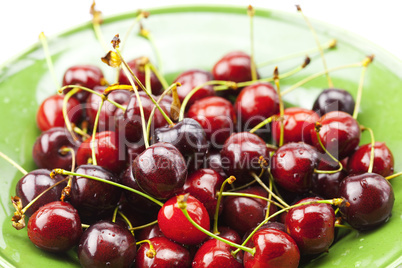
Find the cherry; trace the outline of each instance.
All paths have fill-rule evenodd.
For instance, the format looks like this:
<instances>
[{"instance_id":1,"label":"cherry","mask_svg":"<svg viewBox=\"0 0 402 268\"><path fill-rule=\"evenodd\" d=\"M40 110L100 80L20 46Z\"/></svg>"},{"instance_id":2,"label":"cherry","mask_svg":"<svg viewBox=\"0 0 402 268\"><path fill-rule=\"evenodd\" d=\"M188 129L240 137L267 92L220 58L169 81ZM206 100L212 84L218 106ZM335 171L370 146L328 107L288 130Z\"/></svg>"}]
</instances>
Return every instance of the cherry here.
<instances>
[{"instance_id":1,"label":"cherry","mask_svg":"<svg viewBox=\"0 0 402 268\"><path fill-rule=\"evenodd\" d=\"M269 83L263 82L258 82L244 88L239 94L235 102L234 107L236 114L239 118L243 131L254 127L265 119L279 113L279 101L276 89Z\"/></svg>"},{"instance_id":2,"label":"cherry","mask_svg":"<svg viewBox=\"0 0 402 268\"><path fill-rule=\"evenodd\" d=\"M237 244L241 244L242 240L239 234L234 230L229 227L225 226L219 226L218 229L219 234L217 234L218 236L230 241L231 241ZM212 237L208 237L207 240L214 239L216 239Z\"/></svg>"},{"instance_id":3,"label":"cherry","mask_svg":"<svg viewBox=\"0 0 402 268\"><path fill-rule=\"evenodd\" d=\"M324 198L329 198L327 199L335 198L339 197L339 186L342 180L348 175L346 171L344 170L339 171L341 172L331 173L317 173L313 175L312 180L312 189L311 187L312 192Z\"/></svg>"},{"instance_id":4,"label":"cherry","mask_svg":"<svg viewBox=\"0 0 402 268\"><path fill-rule=\"evenodd\" d=\"M221 155L222 167L227 175L232 175L236 177L236 182L242 184L250 181L251 179L250 172L254 172L259 173L261 170L260 156L269 163L270 151L266 145L265 141L255 134L247 132L239 132L231 135L225 142L221 151Z\"/></svg>"},{"instance_id":5,"label":"cherry","mask_svg":"<svg viewBox=\"0 0 402 268\"><path fill-rule=\"evenodd\" d=\"M74 176L72 182L69 202L77 209L81 217L87 221L92 221L107 211L111 211L116 207L121 195L121 189L115 186L79 176ZM116 182L117 180L115 176L109 171L99 166L89 165L81 165L76 169L75 173L88 175L107 180Z\"/></svg>"},{"instance_id":6,"label":"cherry","mask_svg":"<svg viewBox=\"0 0 402 268\"><path fill-rule=\"evenodd\" d=\"M58 174L53 180L50 176L51 171L46 169L38 169L32 171L28 173L24 176L17 182L16 189L16 195L21 198L22 205L25 207L28 204L40 194L47 189L64 178ZM48 191L43 195L28 208L25 213L28 217L36 211L41 207L46 204L60 199L63 188L66 186L66 183L61 183Z\"/></svg>"},{"instance_id":7,"label":"cherry","mask_svg":"<svg viewBox=\"0 0 402 268\"><path fill-rule=\"evenodd\" d=\"M138 235L136 235L138 241L140 241L153 238L156 237L164 237L164 235L161 230L158 224L158 223L155 224L141 229Z\"/></svg>"},{"instance_id":8,"label":"cherry","mask_svg":"<svg viewBox=\"0 0 402 268\"><path fill-rule=\"evenodd\" d=\"M211 143L212 146L216 148L223 144L233 131L236 123L236 116L232 104L227 100L221 97L215 96L210 96L197 101L191 106L188 112L187 116L194 119L200 123L204 130L207 136L207 138Z\"/></svg>"},{"instance_id":9,"label":"cherry","mask_svg":"<svg viewBox=\"0 0 402 268\"><path fill-rule=\"evenodd\" d=\"M196 69L191 69L180 74L174 81L174 83L179 83L182 85L176 89L180 100L182 103L185 98L194 88L214 79L211 73L207 71ZM197 100L210 96L214 96L215 92L212 85L205 85L196 92L189 100L187 106L188 107L194 103Z\"/></svg>"},{"instance_id":10,"label":"cherry","mask_svg":"<svg viewBox=\"0 0 402 268\"><path fill-rule=\"evenodd\" d=\"M40 208L29 218L28 225L28 237L38 248L52 252L64 252L70 249L77 244L82 234L81 223L77 210L69 203L59 201L55 201L45 205Z\"/></svg>"},{"instance_id":11,"label":"cherry","mask_svg":"<svg viewBox=\"0 0 402 268\"><path fill-rule=\"evenodd\" d=\"M288 191L301 193L309 190L311 186L311 178L315 169L318 165L318 153L316 149L310 145L300 142L298 143L288 143L279 148L272 157L271 162L271 171L276 183Z\"/></svg>"},{"instance_id":12,"label":"cherry","mask_svg":"<svg viewBox=\"0 0 402 268\"><path fill-rule=\"evenodd\" d=\"M158 221L160 229L166 237L180 243L188 245L196 245L202 242L208 236L200 231L188 221L178 205L177 199L183 197L183 195L172 197L172 198L165 202L158 214ZM208 231L210 228L210 219L207 211L202 203L194 197L188 194L187 201L187 209L188 213L193 220L202 227Z\"/></svg>"},{"instance_id":13,"label":"cherry","mask_svg":"<svg viewBox=\"0 0 402 268\"><path fill-rule=\"evenodd\" d=\"M123 227L116 223L107 221L100 221L91 225L83 234L79 242L78 251L77 251L79 260L82 267L130 267L134 261L136 256L136 242L134 237L128 229Z\"/></svg>"},{"instance_id":14,"label":"cherry","mask_svg":"<svg viewBox=\"0 0 402 268\"><path fill-rule=\"evenodd\" d=\"M45 131L55 127L65 127L65 121L63 115L63 103L64 97L60 95L52 95L44 100L39 107L37 113L36 117L36 121L38 126L41 131ZM67 103L67 117L71 123L78 124L82 118L82 110L80 102L75 99L70 98Z\"/></svg>"},{"instance_id":15,"label":"cherry","mask_svg":"<svg viewBox=\"0 0 402 268\"><path fill-rule=\"evenodd\" d=\"M214 150L208 150L204 164L206 167L207 168L212 169L219 173L222 177L227 177L227 176L223 169L222 164L221 158L220 151Z\"/></svg>"},{"instance_id":16,"label":"cherry","mask_svg":"<svg viewBox=\"0 0 402 268\"><path fill-rule=\"evenodd\" d=\"M357 121L352 116L347 113L340 111L334 111L326 114L320 118L319 123L322 125L320 129L319 134L321 141L323 145L329 153L338 159L342 159L352 153L358 145L360 141L360 127ZM324 151L319 143L316 131L313 128L311 131L311 137L313 145L320 151Z\"/></svg>"},{"instance_id":17,"label":"cherry","mask_svg":"<svg viewBox=\"0 0 402 268\"><path fill-rule=\"evenodd\" d=\"M347 199L350 204L348 207L340 207L340 211L344 219L354 228L358 230L369 230L388 221L391 214L395 198L391 184L380 175L373 173L364 173L366 174L352 175L348 176L340 183L339 190L339 195Z\"/></svg>"},{"instance_id":18,"label":"cherry","mask_svg":"<svg viewBox=\"0 0 402 268\"><path fill-rule=\"evenodd\" d=\"M165 199L172 197L184 184L187 177L187 170L185 161L182 155L176 147L169 143L156 143L148 148L138 156L136 158L133 163L133 174L139 185L144 191L156 197L156 198Z\"/></svg>"},{"instance_id":19,"label":"cherry","mask_svg":"<svg viewBox=\"0 0 402 268\"><path fill-rule=\"evenodd\" d=\"M299 249L302 254L316 254L328 251L329 248L334 241L335 231L335 214L331 205L327 204L313 203L315 204L311 204L293 208L289 210L286 216L285 223L287 231L297 244ZM320 198L306 198L297 202L296 204L318 200L323 200Z\"/></svg>"},{"instance_id":20,"label":"cherry","mask_svg":"<svg viewBox=\"0 0 402 268\"><path fill-rule=\"evenodd\" d=\"M159 267L191 267L191 259L189 251L184 247L164 237L154 237L149 240L153 247L156 253L152 258L148 257L147 254L150 249L149 243L142 243L138 250L136 259L135 263L135 267L139 268L144 267L150 267L154 268Z\"/></svg>"},{"instance_id":21,"label":"cherry","mask_svg":"<svg viewBox=\"0 0 402 268\"><path fill-rule=\"evenodd\" d=\"M244 252L243 263L245 268L258 267L287 268L298 267L300 259L300 252L294 240L287 234L278 230L267 228L256 232L251 239L246 245L250 247L255 247L256 251L253 255L248 252Z\"/></svg>"},{"instance_id":22,"label":"cherry","mask_svg":"<svg viewBox=\"0 0 402 268\"><path fill-rule=\"evenodd\" d=\"M243 52L239 51L233 51L225 55L213 66L212 73L216 80L220 80L238 82L243 82L252 80L251 71L251 59L249 55Z\"/></svg>"},{"instance_id":23,"label":"cherry","mask_svg":"<svg viewBox=\"0 0 402 268\"><path fill-rule=\"evenodd\" d=\"M321 116L329 112L336 111L342 111L352 115L354 111L355 106L355 102L351 94L345 90L341 89L333 88L329 88L321 92L317 97L313 105L312 110L319 114Z\"/></svg>"},{"instance_id":24,"label":"cherry","mask_svg":"<svg viewBox=\"0 0 402 268\"><path fill-rule=\"evenodd\" d=\"M115 173L115 174L119 174L123 169L125 164L126 158L125 150L122 150L118 142L117 135L114 131L104 131L95 134L95 145L92 145L92 137L87 139L82 143L78 149L77 154L77 164L82 165L87 164L89 159L92 159L92 146L94 146L96 160L99 165Z\"/></svg>"},{"instance_id":25,"label":"cherry","mask_svg":"<svg viewBox=\"0 0 402 268\"><path fill-rule=\"evenodd\" d=\"M40 168L51 169L58 168L67 169L71 169L72 163L72 154L75 153L80 145L80 142L74 140L70 133L64 128L60 127L55 127L41 133L41 134L36 140L34 144L32 153L35 164ZM71 148L73 152L61 151L66 148Z\"/></svg>"},{"instance_id":26,"label":"cherry","mask_svg":"<svg viewBox=\"0 0 402 268\"><path fill-rule=\"evenodd\" d=\"M208 148L208 144L205 132L201 125L195 120L190 118L189 118L185 118L173 126L166 126L156 129L152 138L152 143L165 142L170 143L176 147L181 153L187 162L187 166L189 170L195 170L199 168L203 160Z\"/></svg>"},{"instance_id":27,"label":"cherry","mask_svg":"<svg viewBox=\"0 0 402 268\"><path fill-rule=\"evenodd\" d=\"M373 173L376 173L384 177L391 175L394 171L394 159L392 153L385 143L379 142L375 142L374 149L374 154ZM369 168L371 156L371 152L372 144L366 144L359 147L349 158L347 164L347 171L351 174L359 174L366 173Z\"/></svg>"},{"instance_id":28,"label":"cherry","mask_svg":"<svg viewBox=\"0 0 402 268\"><path fill-rule=\"evenodd\" d=\"M308 144L312 144L311 135L311 131L314 131L315 127L315 123L319 120L319 116L313 111L308 109L296 107L291 107L284 110L284 122L283 120L284 128L284 143L295 142L299 142L301 141ZM280 135L281 127L281 123L276 119L272 124L272 136L274 141L279 144Z\"/></svg>"},{"instance_id":29,"label":"cherry","mask_svg":"<svg viewBox=\"0 0 402 268\"><path fill-rule=\"evenodd\" d=\"M127 63L129 67L142 84L145 85L145 65L149 62L148 58L144 57L140 57L127 62ZM155 74L151 71L151 85L152 93L156 95L161 94L163 90L162 84L161 83ZM129 80L123 71L124 70L120 70L119 79L119 83L122 84L130 85L130 81ZM138 86L136 82L134 83Z\"/></svg>"},{"instance_id":30,"label":"cherry","mask_svg":"<svg viewBox=\"0 0 402 268\"><path fill-rule=\"evenodd\" d=\"M91 65L77 65L71 67L67 69L64 75L62 86L72 85L76 85L86 87L92 89L96 86L104 84L104 77L102 71L99 67ZM89 92L81 90L72 96L76 99L83 103L84 103L89 95ZM72 89L68 89L64 90L65 94Z\"/></svg>"},{"instance_id":31,"label":"cherry","mask_svg":"<svg viewBox=\"0 0 402 268\"><path fill-rule=\"evenodd\" d=\"M218 196L217 194L219 191L221 186L225 179L217 172L211 169L200 169L189 175L183 187L183 193L188 193L203 203L209 214L210 218L213 218L216 208ZM222 204L220 204L220 208L222 209Z\"/></svg>"},{"instance_id":32,"label":"cherry","mask_svg":"<svg viewBox=\"0 0 402 268\"><path fill-rule=\"evenodd\" d=\"M211 239L204 243L197 251L193 259L192 266L194 268L219 268L223 267L232 268L242 268L243 266L241 262L233 257L231 253L234 248L227 244L221 241L215 239Z\"/></svg>"}]
</instances>

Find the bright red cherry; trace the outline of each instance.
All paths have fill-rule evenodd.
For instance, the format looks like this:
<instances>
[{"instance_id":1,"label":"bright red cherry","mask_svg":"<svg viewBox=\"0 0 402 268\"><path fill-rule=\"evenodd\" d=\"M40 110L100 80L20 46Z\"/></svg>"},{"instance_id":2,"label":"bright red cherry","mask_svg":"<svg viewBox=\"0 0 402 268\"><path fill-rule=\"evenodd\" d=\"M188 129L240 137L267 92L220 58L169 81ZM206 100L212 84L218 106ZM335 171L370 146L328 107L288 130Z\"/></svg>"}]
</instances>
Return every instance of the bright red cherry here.
<instances>
[{"instance_id":1,"label":"bright red cherry","mask_svg":"<svg viewBox=\"0 0 402 268\"><path fill-rule=\"evenodd\" d=\"M237 82L241 82L248 81L252 80L251 71L251 59L249 55L243 52L239 51L234 51L225 55L213 66L212 73L216 80L221 80Z\"/></svg>"},{"instance_id":2,"label":"bright red cherry","mask_svg":"<svg viewBox=\"0 0 402 268\"><path fill-rule=\"evenodd\" d=\"M191 245L196 245L202 242L208 236L200 231L189 222L181 210L178 206L177 197L175 196L164 203L158 214L158 221L160 229L166 237L182 244ZM189 194L187 201L187 210L191 218L198 224L206 230L210 230L210 219L207 211L202 203L198 200L190 195Z\"/></svg>"},{"instance_id":3,"label":"bright red cherry","mask_svg":"<svg viewBox=\"0 0 402 268\"><path fill-rule=\"evenodd\" d=\"M242 263L238 260L234 258L231 252L236 249L223 242L215 239L211 239L204 243L202 245L197 251L193 259L192 266L194 268L241 268L243 267Z\"/></svg>"},{"instance_id":4,"label":"bright red cherry","mask_svg":"<svg viewBox=\"0 0 402 268\"><path fill-rule=\"evenodd\" d=\"M80 218L76 209L69 203L59 201L55 201L45 205L40 208L29 218L28 225L28 237L38 248L52 252L66 252L77 244L82 234L82 230Z\"/></svg>"}]
</instances>

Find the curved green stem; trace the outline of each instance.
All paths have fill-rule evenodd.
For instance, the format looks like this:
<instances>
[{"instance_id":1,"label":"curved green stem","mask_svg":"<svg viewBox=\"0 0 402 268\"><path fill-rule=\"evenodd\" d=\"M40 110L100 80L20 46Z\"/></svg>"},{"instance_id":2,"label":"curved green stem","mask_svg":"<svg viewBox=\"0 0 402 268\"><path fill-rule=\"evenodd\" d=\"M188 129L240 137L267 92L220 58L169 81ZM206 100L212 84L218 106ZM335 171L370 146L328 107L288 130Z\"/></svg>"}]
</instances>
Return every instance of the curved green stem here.
<instances>
[{"instance_id":1,"label":"curved green stem","mask_svg":"<svg viewBox=\"0 0 402 268\"><path fill-rule=\"evenodd\" d=\"M129 228L131 229L129 230L134 230L132 231L141 229L157 224L158 222L156 219L155 221L139 226Z\"/></svg>"},{"instance_id":2,"label":"curved green stem","mask_svg":"<svg viewBox=\"0 0 402 268\"><path fill-rule=\"evenodd\" d=\"M66 93L63 100L63 104L62 111L65 124L67 129L70 133L72 137L76 140L77 140L77 138L74 131L73 130L71 123L68 117L68 113L67 108L68 102L71 97L79 91L79 88L73 88L73 89Z\"/></svg>"},{"instance_id":3,"label":"curved green stem","mask_svg":"<svg viewBox=\"0 0 402 268\"><path fill-rule=\"evenodd\" d=\"M373 171L374 164L375 152L375 141L374 134L371 128L368 128L361 126L361 128L364 132L365 130L369 131L371 139L371 145L370 156L370 160L368 169L368 173L372 173Z\"/></svg>"},{"instance_id":4,"label":"curved green stem","mask_svg":"<svg viewBox=\"0 0 402 268\"><path fill-rule=\"evenodd\" d=\"M352 117L355 119L357 119L358 114L361 102L362 95L364 82L365 74L368 66L372 61L374 57L374 56L370 55L372 56L368 56L364 62L362 63L363 67L361 72L359 84L357 92L356 101Z\"/></svg>"},{"instance_id":5,"label":"curved green stem","mask_svg":"<svg viewBox=\"0 0 402 268\"><path fill-rule=\"evenodd\" d=\"M40 41L41 41L45 56L49 71L50 71L54 84L57 87L55 88L60 88L60 84L56 76L56 75L51 57L48 45L47 39L44 33L42 31L39 36Z\"/></svg>"},{"instance_id":6,"label":"curved green stem","mask_svg":"<svg viewBox=\"0 0 402 268\"><path fill-rule=\"evenodd\" d=\"M244 193L232 192L222 192L222 196L229 196L246 197L255 198L263 200L273 204L281 208L285 208L283 205L277 202L265 197L253 194Z\"/></svg>"},{"instance_id":7,"label":"curved green stem","mask_svg":"<svg viewBox=\"0 0 402 268\"><path fill-rule=\"evenodd\" d=\"M290 206L282 199L270 190L261 180L254 172L250 172L250 173L257 182L269 193L271 193L272 197L273 197L286 208Z\"/></svg>"},{"instance_id":8,"label":"curved green stem","mask_svg":"<svg viewBox=\"0 0 402 268\"><path fill-rule=\"evenodd\" d=\"M222 184L219 191L216 205L215 209L214 218L214 223L212 232L215 234L219 234L218 226L218 222L219 212L222 196L224 189L228 183L231 184L235 181L235 177L233 176L231 176L225 180Z\"/></svg>"},{"instance_id":9,"label":"curved green stem","mask_svg":"<svg viewBox=\"0 0 402 268\"><path fill-rule=\"evenodd\" d=\"M99 105L97 113L95 119L92 133L92 137L90 145L91 145L92 161L93 165L97 165L96 154L96 150L95 146L96 142L95 136L96 136L99 119L102 107L106 98L107 97L103 96Z\"/></svg>"},{"instance_id":10,"label":"curved green stem","mask_svg":"<svg viewBox=\"0 0 402 268\"><path fill-rule=\"evenodd\" d=\"M8 162L13 166L19 170L19 171L25 175L29 174L28 173L28 172L13 160L6 155L0 151L0 156Z\"/></svg>"}]
</instances>

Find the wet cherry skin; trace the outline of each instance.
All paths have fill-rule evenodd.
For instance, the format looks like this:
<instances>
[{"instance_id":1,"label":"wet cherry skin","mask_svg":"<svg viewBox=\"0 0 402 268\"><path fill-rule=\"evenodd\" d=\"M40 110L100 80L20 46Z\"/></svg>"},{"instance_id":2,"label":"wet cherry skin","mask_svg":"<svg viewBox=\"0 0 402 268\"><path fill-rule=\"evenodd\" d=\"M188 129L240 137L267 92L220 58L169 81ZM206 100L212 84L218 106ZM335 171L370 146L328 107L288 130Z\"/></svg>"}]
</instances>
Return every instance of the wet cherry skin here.
<instances>
[{"instance_id":1,"label":"wet cherry skin","mask_svg":"<svg viewBox=\"0 0 402 268\"><path fill-rule=\"evenodd\" d=\"M71 204L59 201L55 201L45 205L40 208L29 218L28 225L28 237L38 248L52 252L64 252L70 249L77 244L82 234L81 221L77 211Z\"/></svg>"},{"instance_id":2,"label":"wet cherry skin","mask_svg":"<svg viewBox=\"0 0 402 268\"><path fill-rule=\"evenodd\" d=\"M197 229L187 220L177 203L177 197L175 196L164 203L158 214L158 221L160 229L166 237L182 244L191 245L196 245L204 241L207 235ZM191 218L198 224L206 230L210 230L210 219L207 211L202 203L193 196L189 195L187 201L187 210Z\"/></svg>"},{"instance_id":3,"label":"wet cherry skin","mask_svg":"<svg viewBox=\"0 0 402 268\"><path fill-rule=\"evenodd\" d=\"M329 88L321 92L317 97L313 105L312 110L321 116L329 112L334 111L342 111L352 115L355 107L355 102L351 94L345 90L341 89L333 88Z\"/></svg>"},{"instance_id":4,"label":"wet cherry skin","mask_svg":"<svg viewBox=\"0 0 402 268\"><path fill-rule=\"evenodd\" d=\"M249 55L243 52L239 51L234 51L226 54L213 66L212 73L216 80L222 80L226 81L241 82L248 81L252 80L251 71L251 59Z\"/></svg>"},{"instance_id":5,"label":"wet cherry skin","mask_svg":"<svg viewBox=\"0 0 402 268\"><path fill-rule=\"evenodd\" d=\"M139 247L135 263L135 268L146 268L169 267L191 267L191 259L189 251L184 247L164 237L154 237L149 239L153 246L157 254L152 258L147 257L147 253L149 250L149 243L142 243Z\"/></svg>"},{"instance_id":6,"label":"wet cherry skin","mask_svg":"<svg viewBox=\"0 0 402 268\"><path fill-rule=\"evenodd\" d=\"M339 186L341 181L348 175L346 171L344 170L339 171L341 172L331 173L317 173L313 175L312 180L312 189L311 187L312 192L316 194L321 197L329 199L334 198L338 198L339 196Z\"/></svg>"},{"instance_id":7,"label":"wet cherry skin","mask_svg":"<svg viewBox=\"0 0 402 268\"><path fill-rule=\"evenodd\" d=\"M373 173L363 173L365 174L351 175L345 178L341 183L339 189L339 195L347 199L350 204L348 207L340 207L340 211L344 219L354 228L358 230L368 230L382 224L388 220L391 215L395 198L393 189L389 181L380 175Z\"/></svg>"},{"instance_id":8,"label":"wet cherry skin","mask_svg":"<svg viewBox=\"0 0 402 268\"><path fill-rule=\"evenodd\" d=\"M125 267L130 268L136 256L136 242L134 237L129 230L116 223L104 220L93 224L84 232L79 242L78 251L77 251L79 260L82 267Z\"/></svg>"},{"instance_id":9,"label":"wet cherry skin","mask_svg":"<svg viewBox=\"0 0 402 268\"><path fill-rule=\"evenodd\" d=\"M256 249L254 256L247 252L244 253L243 262L245 268L259 267L276 268L297 268L300 260L300 252L294 240L286 233L273 229L269 228L257 231L246 245L249 247L255 247Z\"/></svg>"},{"instance_id":10,"label":"wet cherry skin","mask_svg":"<svg viewBox=\"0 0 402 268\"><path fill-rule=\"evenodd\" d=\"M301 254L316 254L328 251L334 240L335 232L335 214L333 208L328 204L320 204L317 203L293 208L286 215L285 223L287 231L297 244ZM305 198L295 203L298 204L318 200L323 200L320 198Z\"/></svg>"},{"instance_id":11,"label":"wet cherry skin","mask_svg":"<svg viewBox=\"0 0 402 268\"><path fill-rule=\"evenodd\" d=\"M384 177L391 175L394 171L394 159L392 153L385 143L381 142L375 142L374 149L374 154L373 173L376 173ZM366 144L359 147L349 158L347 164L347 171L351 174L361 174L367 172L370 164L371 152L372 144Z\"/></svg>"}]
</instances>

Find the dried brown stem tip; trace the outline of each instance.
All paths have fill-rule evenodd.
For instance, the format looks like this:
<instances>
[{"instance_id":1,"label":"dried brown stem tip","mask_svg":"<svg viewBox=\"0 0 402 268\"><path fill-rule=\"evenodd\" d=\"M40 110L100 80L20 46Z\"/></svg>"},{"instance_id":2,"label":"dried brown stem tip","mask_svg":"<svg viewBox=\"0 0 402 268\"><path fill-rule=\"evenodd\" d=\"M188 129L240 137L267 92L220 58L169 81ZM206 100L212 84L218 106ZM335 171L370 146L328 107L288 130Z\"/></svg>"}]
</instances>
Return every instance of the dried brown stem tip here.
<instances>
[{"instance_id":1,"label":"dried brown stem tip","mask_svg":"<svg viewBox=\"0 0 402 268\"><path fill-rule=\"evenodd\" d=\"M259 158L258 162L259 162L261 168L264 169L269 167L269 165L268 161L264 158L265 157L261 155Z\"/></svg>"},{"instance_id":2,"label":"dried brown stem tip","mask_svg":"<svg viewBox=\"0 0 402 268\"><path fill-rule=\"evenodd\" d=\"M305 68L311 61L310 57L308 56L306 56L306 57L303 64L302 63L302 68Z\"/></svg>"},{"instance_id":3,"label":"dried brown stem tip","mask_svg":"<svg viewBox=\"0 0 402 268\"><path fill-rule=\"evenodd\" d=\"M278 67L276 66L273 73L273 78L274 80L278 80L279 78L279 74Z\"/></svg>"},{"instance_id":4,"label":"dried brown stem tip","mask_svg":"<svg viewBox=\"0 0 402 268\"><path fill-rule=\"evenodd\" d=\"M103 22L102 16L100 15L102 14L101 11L96 10L95 7L95 2L94 0L90 8L90 13L93 17L92 21L94 22L92 23L98 24L102 24Z\"/></svg>"},{"instance_id":5,"label":"dried brown stem tip","mask_svg":"<svg viewBox=\"0 0 402 268\"><path fill-rule=\"evenodd\" d=\"M186 209L187 207L187 202L189 195L189 193L186 194L177 196L177 200L178 206L180 209Z\"/></svg>"},{"instance_id":6,"label":"dried brown stem tip","mask_svg":"<svg viewBox=\"0 0 402 268\"><path fill-rule=\"evenodd\" d=\"M227 183L230 184L234 183L236 180L237 179L233 176L231 176L227 179Z\"/></svg>"},{"instance_id":7,"label":"dried brown stem tip","mask_svg":"<svg viewBox=\"0 0 402 268\"><path fill-rule=\"evenodd\" d=\"M21 199L17 196L13 196L15 197L11 197L11 200L13 205L16 210L14 213L14 215L11 220L13 222L12 225L15 229L19 230L24 228L25 226L25 216L23 211L22 210L22 204Z\"/></svg>"},{"instance_id":8,"label":"dried brown stem tip","mask_svg":"<svg viewBox=\"0 0 402 268\"><path fill-rule=\"evenodd\" d=\"M248 16L253 17L255 14L255 10L250 4L247 9L247 12Z\"/></svg>"},{"instance_id":9,"label":"dried brown stem tip","mask_svg":"<svg viewBox=\"0 0 402 268\"><path fill-rule=\"evenodd\" d=\"M318 132L319 132L322 126L322 124L321 123L317 121L315 124L315 131Z\"/></svg>"},{"instance_id":10,"label":"dried brown stem tip","mask_svg":"<svg viewBox=\"0 0 402 268\"><path fill-rule=\"evenodd\" d=\"M109 51L105 56L101 58L102 61L111 67L115 68L120 66L121 64L121 60L119 56L114 52L113 51Z\"/></svg>"},{"instance_id":11,"label":"dried brown stem tip","mask_svg":"<svg viewBox=\"0 0 402 268\"><path fill-rule=\"evenodd\" d=\"M300 5L295 5L297 9L298 12L299 10L299 12L303 10L301 9Z\"/></svg>"},{"instance_id":12,"label":"dried brown stem tip","mask_svg":"<svg viewBox=\"0 0 402 268\"><path fill-rule=\"evenodd\" d=\"M119 34L116 34L111 41L111 42L113 46L113 48L117 48L116 47L118 48L121 41L119 37Z\"/></svg>"}]
</instances>

